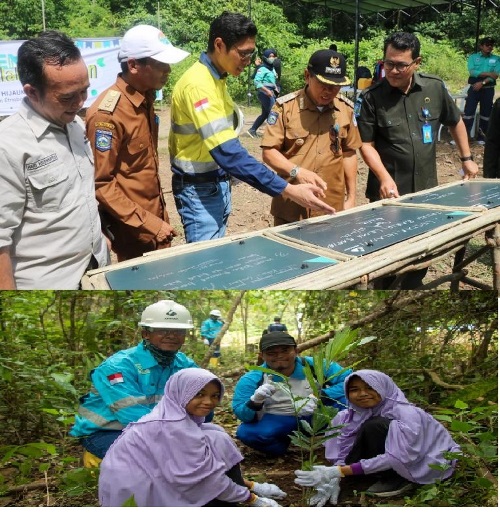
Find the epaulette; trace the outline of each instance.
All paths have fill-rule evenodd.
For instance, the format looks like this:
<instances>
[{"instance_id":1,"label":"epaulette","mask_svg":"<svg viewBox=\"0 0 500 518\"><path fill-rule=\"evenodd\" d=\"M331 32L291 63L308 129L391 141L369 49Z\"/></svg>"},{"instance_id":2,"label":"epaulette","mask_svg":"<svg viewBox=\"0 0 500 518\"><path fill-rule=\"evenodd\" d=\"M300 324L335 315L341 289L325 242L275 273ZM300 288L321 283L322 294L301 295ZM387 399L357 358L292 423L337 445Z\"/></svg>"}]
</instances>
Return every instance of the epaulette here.
<instances>
[{"instance_id":1,"label":"epaulette","mask_svg":"<svg viewBox=\"0 0 500 518\"><path fill-rule=\"evenodd\" d=\"M111 113L113 112L116 106L121 95L120 91L110 89L100 103L98 107L98 111L105 111Z\"/></svg>"},{"instance_id":2,"label":"epaulette","mask_svg":"<svg viewBox=\"0 0 500 518\"><path fill-rule=\"evenodd\" d=\"M295 91L297 92L292 92L283 96L279 97L276 99L276 103L282 105L287 102L294 99L299 95L300 91Z\"/></svg>"},{"instance_id":3,"label":"epaulette","mask_svg":"<svg viewBox=\"0 0 500 518\"><path fill-rule=\"evenodd\" d=\"M339 92L336 97L340 100L344 102L349 106L352 108L354 107L354 102L345 95L343 93Z\"/></svg>"}]
</instances>

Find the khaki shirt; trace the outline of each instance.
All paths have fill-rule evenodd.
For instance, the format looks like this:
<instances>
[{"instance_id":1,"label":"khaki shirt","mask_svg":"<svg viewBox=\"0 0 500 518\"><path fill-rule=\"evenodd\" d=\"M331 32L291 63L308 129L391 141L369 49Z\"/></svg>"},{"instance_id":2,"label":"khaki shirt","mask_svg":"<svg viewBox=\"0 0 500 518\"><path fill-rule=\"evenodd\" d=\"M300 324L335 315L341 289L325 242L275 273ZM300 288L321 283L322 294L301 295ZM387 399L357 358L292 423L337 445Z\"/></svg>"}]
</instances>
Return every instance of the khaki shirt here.
<instances>
[{"instance_id":1,"label":"khaki shirt","mask_svg":"<svg viewBox=\"0 0 500 518\"><path fill-rule=\"evenodd\" d=\"M345 181L343 163L343 152L355 151L362 146L352 109L344 99L336 97L331 105L320 111L307 95L305 88L277 99L271 111L261 144L262 148L276 148L296 164L317 173L328 185L324 201L339 211L344 209L345 189ZM306 209L280 195L273 198L271 206L271 214L284 220L291 222L325 214L324 212ZM331 149L330 126L338 124L339 147L337 153Z\"/></svg>"},{"instance_id":2,"label":"khaki shirt","mask_svg":"<svg viewBox=\"0 0 500 518\"><path fill-rule=\"evenodd\" d=\"M154 92L147 98L127 84L119 75L115 84L101 94L87 111L86 122L87 132L95 158L95 172L96 194L105 230L112 234L112 247L120 260L141 256L145 252L170 246L167 242L157 242L157 235L164 221L169 221L160 184L158 156L157 152L159 120L154 111Z\"/></svg>"},{"instance_id":3,"label":"khaki shirt","mask_svg":"<svg viewBox=\"0 0 500 518\"><path fill-rule=\"evenodd\" d=\"M92 152L85 136L83 121L78 117L63 128L50 122L34 111L25 99L17 112L0 123L0 248L9 248L15 282L18 289L77 289L93 254L100 267L105 266L109 259L108 249L102 233L95 195Z\"/></svg>"}]
</instances>

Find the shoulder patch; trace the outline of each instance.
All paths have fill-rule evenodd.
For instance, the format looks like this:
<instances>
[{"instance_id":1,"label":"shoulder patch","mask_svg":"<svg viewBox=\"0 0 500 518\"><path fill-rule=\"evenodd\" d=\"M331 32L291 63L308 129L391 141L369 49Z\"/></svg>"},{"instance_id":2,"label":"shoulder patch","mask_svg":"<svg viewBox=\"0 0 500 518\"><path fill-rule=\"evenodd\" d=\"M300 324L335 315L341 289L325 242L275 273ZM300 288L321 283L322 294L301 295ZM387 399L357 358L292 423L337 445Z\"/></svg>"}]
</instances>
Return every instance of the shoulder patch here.
<instances>
[{"instance_id":1,"label":"shoulder patch","mask_svg":"<svg viewBox=\"0 0 500 518\"><path fill-rule=\"evenodd\" d=\"M121 95L120 91L110 89L99 104L98 110L102 111L106 111L112 113L116 106Z\"/></svg>"},{"instance_id":2,"label":"shoulder patch","mask_svg":"<svg viewBox=\"0 0 500 518\"><path fill-rule=\"evenodd\" d=\"M276 99L276 103L277 103L281 105L289 101L294 99L299 95L299 91L295 91L297 92L292 92L286 95L279 97Z\"/></svg>"},{"instance_id":3,"label":"shoulder patch","mask_svg":"<svg viewBox=\"0 0 500 518\"><path fill-rule=\"evenodd\" d=\"M112 139L112 132L107 130L98 129L95 133L95 146L98 151L108 151L111 149Z\"/></svg>"}]
</instances>

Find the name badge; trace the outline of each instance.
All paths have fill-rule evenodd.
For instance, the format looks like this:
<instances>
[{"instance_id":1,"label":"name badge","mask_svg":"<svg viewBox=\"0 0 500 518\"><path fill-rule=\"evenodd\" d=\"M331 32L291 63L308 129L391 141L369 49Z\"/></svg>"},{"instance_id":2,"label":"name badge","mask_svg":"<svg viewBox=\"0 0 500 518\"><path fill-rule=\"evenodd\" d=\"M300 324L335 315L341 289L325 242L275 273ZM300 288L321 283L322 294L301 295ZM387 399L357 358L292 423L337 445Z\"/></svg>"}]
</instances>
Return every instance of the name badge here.
<instances>
[{"instance_id":1,"label":"name badge","mask_svg":"<svg viewBox=\"0 0 500 518\"><path fill-rule=\"evenodd\" d=\"M432 132L432 128L430 124L429 123L425 123L422 128L423 143L425 144L434 142L433 141Z\"/></svg>"}]
</instances>

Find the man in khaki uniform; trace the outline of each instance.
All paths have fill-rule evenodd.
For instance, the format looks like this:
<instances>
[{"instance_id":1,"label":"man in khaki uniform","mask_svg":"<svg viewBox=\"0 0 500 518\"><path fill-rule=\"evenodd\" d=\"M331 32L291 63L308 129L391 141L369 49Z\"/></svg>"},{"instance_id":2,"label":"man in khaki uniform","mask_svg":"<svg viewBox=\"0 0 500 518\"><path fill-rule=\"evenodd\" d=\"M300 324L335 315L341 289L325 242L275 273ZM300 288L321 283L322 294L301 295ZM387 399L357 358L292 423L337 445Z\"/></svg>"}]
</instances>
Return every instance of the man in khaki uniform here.
<instances>
[{"instance_id":1,"label":"man in khaki uniform","mask_svg":"<svg viewBox=\"0 0 500 518\"><path fill-rule=\"evenodd\" d=\"M346 69L345 56L329 49L317 51L312 55L305 71L306 86L300 90L278 98L268 118L261 146L263 150L263 160L282 177L292 183L308 183L320 185L325 181L327 185L325 202L339 211L355 206L357 163L356 150L360 148L361 141L350 101L338 96L341 86L351 84L345 75ZM280 195L274 198L271 205L271 213L274 217L275 226L325 214L324 212L304 208Z\"/></svg>"},{"instance_id":2,"label":"man in khaki uniform","mask_svg":"<svg viewBox=\"0 0 500 518\"><path fill-rule=\"evenodd\" d=\"M155 93L165 85L171 70L170 65L180 61L190 54L173 46L160 30L148 25L138 25L125 33L118 56L122 70L114 85L100 95L88 110L86 120L87 133L94 153L96 194L104 230L111 239L112 247L119 261L138 257L149 251L169 247L176 233L170 224L160 184L157 148L158 140L159 119L154 110Z\"/></svg>"}]
</instances>

